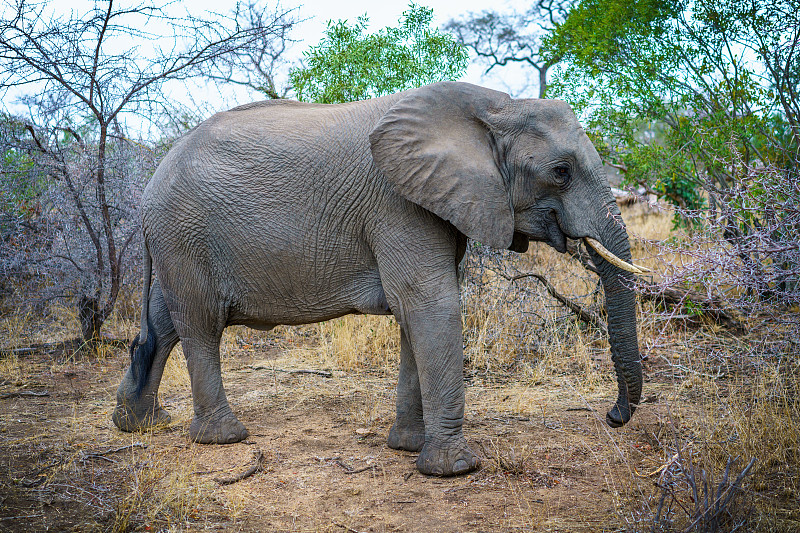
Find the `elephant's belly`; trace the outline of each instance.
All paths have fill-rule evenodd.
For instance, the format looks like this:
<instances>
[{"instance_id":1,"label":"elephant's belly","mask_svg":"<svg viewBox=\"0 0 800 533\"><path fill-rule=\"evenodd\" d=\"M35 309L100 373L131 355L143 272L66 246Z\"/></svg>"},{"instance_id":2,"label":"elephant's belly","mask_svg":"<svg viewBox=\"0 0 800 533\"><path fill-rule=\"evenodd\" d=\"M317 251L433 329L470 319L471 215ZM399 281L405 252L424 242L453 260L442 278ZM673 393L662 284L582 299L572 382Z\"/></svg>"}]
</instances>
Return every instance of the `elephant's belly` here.
<instances>
[{"instance_id":1,"label":"elephant's belly","mask_svg":"<svg viewBox=\"0 0 800 533\"><path fill-rule=\"evenodd\" d=\"M259 291L252 291L229 310L228 324L240 324L259 329L270 329L277 325L296 325L323 321L349 314L388 315L392 314L377 272L360 275L345 282L324 284L324 280L309 281L303 285L298 285L296 290L278 290L278 287L264 287Z\"/></svg>"}]
</instances>

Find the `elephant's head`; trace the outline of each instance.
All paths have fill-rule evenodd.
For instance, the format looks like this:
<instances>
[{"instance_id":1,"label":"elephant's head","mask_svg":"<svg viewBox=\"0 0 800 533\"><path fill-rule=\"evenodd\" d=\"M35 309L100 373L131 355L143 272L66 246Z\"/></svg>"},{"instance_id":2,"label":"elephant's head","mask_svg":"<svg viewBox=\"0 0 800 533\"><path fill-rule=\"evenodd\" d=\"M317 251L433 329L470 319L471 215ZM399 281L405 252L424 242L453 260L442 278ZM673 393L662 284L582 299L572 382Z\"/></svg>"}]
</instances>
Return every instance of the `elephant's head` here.
<instances>
[{"instance_id":1,"label":"elephant's head","mask_svg":"<svg viewBox=\"0 0 800 533\"><path fill-rule=\"evenodd\" d=\"M636 326L635 296L633 290L628 237L606 178L599 155L567 104L558 100L512 99L506 94L464 83L444 82L410 91L392 106L369 134L374 162L401 195L450 222L467 236L493 247L525 251L528 240L544 241L560 252L566 251L566 239L585 239L596 247L590 253L601 275L606 297L610 343L619 385L619 398L607 416L607 423L616 428L629 420L641 396L642 376Z\"/></svg>"}]
</instances>

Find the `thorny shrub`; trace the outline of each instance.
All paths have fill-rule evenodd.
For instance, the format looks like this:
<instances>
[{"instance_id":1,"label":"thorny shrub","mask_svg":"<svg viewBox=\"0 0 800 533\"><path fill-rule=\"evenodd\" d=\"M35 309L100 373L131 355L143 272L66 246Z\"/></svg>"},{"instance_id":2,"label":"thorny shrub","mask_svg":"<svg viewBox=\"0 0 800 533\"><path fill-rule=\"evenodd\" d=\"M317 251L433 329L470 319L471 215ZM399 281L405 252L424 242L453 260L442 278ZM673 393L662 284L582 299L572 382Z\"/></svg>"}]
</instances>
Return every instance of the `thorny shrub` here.
<instances>
[{"instance_id":1,"label":"thorny shrub","mask_svg":"<svg viewBox=\"0 0 800 533\"><path fill-rule=\"evenodd\" d=\"M692 222L693 231L665 242L648 243L659 256L664 257L663 278L657 287L682 286L724 299L725 304L747 314L765 313L781 322L788 320L797 325L798 314L784 314L785 308L800 305L800 177L795 173L773 167L744 167L740 173L742 177L736 186L728 189L708 188L706 192L711 201L709 209L701 211L680 210L679 215Z\"/></svg>"}]
</instances>

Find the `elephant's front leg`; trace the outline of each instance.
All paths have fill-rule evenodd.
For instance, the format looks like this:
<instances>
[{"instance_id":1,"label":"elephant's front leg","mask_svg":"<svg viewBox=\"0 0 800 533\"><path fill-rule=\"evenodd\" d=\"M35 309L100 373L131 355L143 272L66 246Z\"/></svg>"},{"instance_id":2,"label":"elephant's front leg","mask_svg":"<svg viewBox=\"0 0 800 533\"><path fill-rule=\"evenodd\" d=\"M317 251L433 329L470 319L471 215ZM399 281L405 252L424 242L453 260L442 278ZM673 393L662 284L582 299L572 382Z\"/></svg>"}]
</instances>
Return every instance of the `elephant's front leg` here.
<instances>
[{"instance_id":1,"label":"elephant's front leg","mask_svg":"<svg viewBox=\"0 0 800 533\"><path fill-rule=\"evenodd\" d=\"M461 323L457 293L454 298L445 298L431 308L406 314L405 326L416 363L419 378L425 429L425 441L417 462L417 468L421 473L445 476L462 474L478 469L480 460L467 444L462 432L465 401L463 377L463 352Z\"/></svg>"},{"instance_id":2,"label":"elephant's front leg","mask_svg":"<svg viewBox=\"0 0 800 533\"><path fill-rule=\"evenodd\" d=\"M394 449L400 449L417 452L421 451L425 442L425 426L423 418L423 406L418 372L413 352L405 330L401 326L400 330L401 340L400 363L397 390L396 419L389 433L388 446Z\"/></svg>"}]
</instances>

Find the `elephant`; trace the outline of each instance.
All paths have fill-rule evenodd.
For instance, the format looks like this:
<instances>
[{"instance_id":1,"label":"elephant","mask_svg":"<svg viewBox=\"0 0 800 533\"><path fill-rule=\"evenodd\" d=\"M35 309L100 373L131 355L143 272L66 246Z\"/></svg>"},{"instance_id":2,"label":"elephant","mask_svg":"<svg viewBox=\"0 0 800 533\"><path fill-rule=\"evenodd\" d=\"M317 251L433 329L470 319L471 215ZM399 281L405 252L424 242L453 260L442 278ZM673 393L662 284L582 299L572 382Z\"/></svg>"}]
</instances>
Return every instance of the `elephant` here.
<instances>
[{"instance_id":1,"label":"elephant","mask_svg":"<svg viewBox=\"0 0 800 533\"><path fill-rule=\"evenodd\" d=\"M628 237L599 156L569 105L556 99L512 99L508 94L462 82L442 82L373 99L332 105L276 100L247 104L212 116L179 139L161 162L143 192L144 280L141 330L130 346L131 362L119 386L112 421L123 431L138 431L170 421L156 396L167 357L179 340L182 344L190 377L194 413L189 429L190 440L201 443L234 443L249 435L230 407L221 378L219 343L225 327L238 324L260 329L322 321L352 313L394 315L401 331L395 421L388 434L389 447L418 452L417 469L424 474L442 476L463 474L479 468L480 459L467 444L463 432L465 402L463 340L457 270L470 238L493 248L524 252L532 239L565 253L568 239L585 239L604 286L611 352L618 384L618 398L605 419L614 428L627 423L640 400L642 381L632 276L642 271L632 264Z\"/></svg>"}]
</instances>

